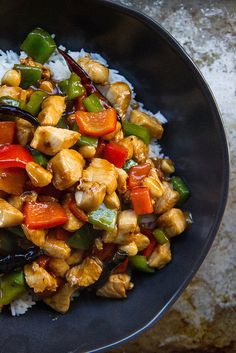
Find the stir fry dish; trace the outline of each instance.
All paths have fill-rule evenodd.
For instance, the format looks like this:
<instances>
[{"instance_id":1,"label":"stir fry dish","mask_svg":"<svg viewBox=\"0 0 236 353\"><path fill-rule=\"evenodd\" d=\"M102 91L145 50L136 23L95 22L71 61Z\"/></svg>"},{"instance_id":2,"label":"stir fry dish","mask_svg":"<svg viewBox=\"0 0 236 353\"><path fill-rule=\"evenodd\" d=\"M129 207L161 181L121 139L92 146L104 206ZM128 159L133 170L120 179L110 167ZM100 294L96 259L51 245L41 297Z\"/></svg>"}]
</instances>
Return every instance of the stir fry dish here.
<instances>
[{"instance_id":1,"label":"stir fry dish","mask_svg":"<svg viewBox=\"0 0 236 353\"><path fill-rule=\"evenodd\" d=\"M109 82L109 68L87 55L76 61L63 50L57 48L54 39L44 29L36 28L26 38L20 48L27 54L2 77L0 89L0 279L0 308L7 306L27 292L60 313L66 313L69 309L71 301L79 292L92 291L98 296L123 299L134 286L130 277L136 271L151 273L162 268L171 261L170 239L183 233L190 221L190 214L182 211L180 207L188 199L190 192L185 182L178 176L172 176L175 171L173 163L169 158L157 156L149 158L149 145L155 139L161 139L164 127L156 118L144 112L132 98L132 92L127 82ZM55 80L46 62L56 50L63 57L70 72L69 78L60 81Z\"/></svg>"}]
</instances>

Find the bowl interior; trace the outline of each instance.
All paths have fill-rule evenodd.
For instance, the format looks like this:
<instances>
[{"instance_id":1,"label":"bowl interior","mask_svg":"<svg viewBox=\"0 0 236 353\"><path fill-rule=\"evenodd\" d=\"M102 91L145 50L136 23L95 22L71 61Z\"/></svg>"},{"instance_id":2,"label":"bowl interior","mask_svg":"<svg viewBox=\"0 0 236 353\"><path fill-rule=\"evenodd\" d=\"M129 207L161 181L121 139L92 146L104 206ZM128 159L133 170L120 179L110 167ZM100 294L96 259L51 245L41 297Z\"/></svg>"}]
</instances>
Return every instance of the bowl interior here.
<instances>
[{"instance_id":1,"label":"bowl interior","mask_svg":"<svg viewBox=\"0 0 236 353\"><path fill-rule=\"evenodd\" d=\"M98 52L106 58L110 66L119 70L133 85L137 94L137 100L145 103L145 108L155 112L159 109L168 119L162 144L164 152L174 160L178 175L185 178L191 189L192 195L185 208L193 213L194 223L185 234L172 242L173 261L166 267L154 275L139 275L134 278L135 288L123 302L98 298L92 295L84 295L75 300L68 314L62 316L55 313L42 304L36 306L26 314L16 319L7 314L0 315L1 327L0 337L2 344L1 352L39 353L91 352L121 340L141 330L155 318L159 318L172 302L180 294L202 262L212 242L223 212L227 195L228 175L228 155L224 132L216 106L207 87L199 73L190 60L171 37L157 25L141 16L102 1L50 1L41 0L36 9L34 2L23 0L2 0L0 16L0 48L4 50L12 49L18 51L21 43L27 33L38 25L51 33L55 33L57 43L65 45L70 50L78 50L82 47L88 51Z\"/></svg>"}]
</instances>

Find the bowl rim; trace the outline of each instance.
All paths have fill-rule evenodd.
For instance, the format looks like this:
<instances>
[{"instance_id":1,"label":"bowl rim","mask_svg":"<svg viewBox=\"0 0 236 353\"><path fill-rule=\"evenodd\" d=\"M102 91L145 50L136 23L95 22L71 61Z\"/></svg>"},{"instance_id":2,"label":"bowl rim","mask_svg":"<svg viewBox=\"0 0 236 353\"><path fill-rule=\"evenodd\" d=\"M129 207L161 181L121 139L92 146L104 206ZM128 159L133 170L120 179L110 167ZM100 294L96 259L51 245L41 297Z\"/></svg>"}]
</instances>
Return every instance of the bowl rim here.
<instances>
[{"instance_id":1,"label":"bowl rim","mask_svg":"<svg viewBox=\"0 0 236 353\"><path fill-rule=\"evenodd\" d=\"M216 119L218 126L224 159L224 164L221 201L213 224L209 232L207 240L204 247L203 247L198 259L195 263L190 274L186 278L182 284L162 309L148 322L140 329L121 339L104 346L91 350L90 353L106 352L108 349L112 349L133 339L154 325L175 302L190 282L204 260L213 242L219 228L225 209L228 197L229 181L230 165L229 148L223 120L219 108L209 85L197 65L186 51L176 39L157 21L139 10L131 8L124 4L118 3L114 0L95 0L103 5L121 13L123 13L140 21L160 35L180 56L193 73L193 74L199 82L202 91L205 96ZM77 349L71 353L75 353L79 351Z\"/></svg>"}]
</instances>

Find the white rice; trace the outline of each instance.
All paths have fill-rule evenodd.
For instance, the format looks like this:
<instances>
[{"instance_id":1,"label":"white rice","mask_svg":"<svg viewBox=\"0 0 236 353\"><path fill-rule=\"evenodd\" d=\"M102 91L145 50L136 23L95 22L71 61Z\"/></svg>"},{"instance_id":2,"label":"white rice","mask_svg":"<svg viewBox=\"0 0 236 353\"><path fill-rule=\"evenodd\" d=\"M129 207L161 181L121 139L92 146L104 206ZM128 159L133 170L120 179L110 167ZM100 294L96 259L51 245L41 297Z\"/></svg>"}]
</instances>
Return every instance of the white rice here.
<instances>
[{"instance_id":1,"label":"white rice","mask_svg":"<svg viewBox=\"0 0 236 353\"><path fill-rule=\"evenodd\" d=\"M66 79L70 76L70 72L66 63L62 56L61 56L56 50L45 65L49 67L53 75L53 79L60 81L61 80ZM24 52L16 53L11 50L5 52L0 49L0 80L1 80L6 71L12 68L15 64L19 63L20 58L26 57L26 54ZM31 307L37 303L33 300L31 294L25 293L19 298L13 301L10 306L12 315L14 316L18 316L25 313ZM120 74L118 70L110 68L109 71L109 82L111 83L119 81L124 82L128 84L132 92L132 103L134 102L135 94L134 87L125 77ZM160 157L160 158L164 156L161 151L161 147L157 140L153 140L149 146L149 157ZM148 110L145 109L143 103L138 102L139 106L139 110L151 115L157 119L163 124L167 122L167 120L159 111L154 114ZM68 51L68 53L74 60L78 60L79 58L83 57L88 53L83 49L79 50L81 51L76 52ZM100 54L96 53L89 53L92 59L97 61L107 66L109 66L107 62ZM64 50L67 49L63 46L59 46L60 49ZM128 110L129 113L131 111L131 107Z\"/></svg>"}]
</instances>

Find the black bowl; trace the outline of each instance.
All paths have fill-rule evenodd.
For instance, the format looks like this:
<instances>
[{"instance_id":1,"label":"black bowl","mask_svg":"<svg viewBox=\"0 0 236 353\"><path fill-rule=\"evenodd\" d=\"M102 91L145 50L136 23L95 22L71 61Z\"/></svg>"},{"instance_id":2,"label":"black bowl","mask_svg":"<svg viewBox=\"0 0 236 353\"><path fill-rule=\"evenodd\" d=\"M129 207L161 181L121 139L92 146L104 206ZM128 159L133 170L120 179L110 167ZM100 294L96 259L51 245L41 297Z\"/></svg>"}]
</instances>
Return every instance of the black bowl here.
<instances>
[{"instance_id":1,"label":"black bowl","mask_svg":"<svg viewBox=\"0 0 236 353\"><path fill-rule=\"evenodd\" d=\"M144 330L161 317L178 297L196 272L206 255L217 231L223 214L227 197L229 166L227 144L219 112L209 89L201 74L190 58L175 40L161 26L142 14L118 5L102 1L50 1L42 0L38 3L24 0L1 0L0 23L0 48L19 50L19 46L26 34L36 26L40 26L52 33L56 33L56 41L73 50L78 50L82 47L89 51L101 53L108 61L111 67L116 68L133 83L139 101L144 102L146 107L152 111L159 109L168 119L162 144L165 153L173 158L177 168L177 174L185 178L191 188L192 195L185 208L193 213L194 223L182 236L172 242L173 260L167 267L153 275L139 275L135 280L135 288L124 301L100 299L90 295L85 295L75 300L69 312L64 316L56 314L42 304L36 306L25 315L14 319L8 314L1 315L1 353L32 353L100 352L126 341Z\"/></svg>"}]
</instances>

